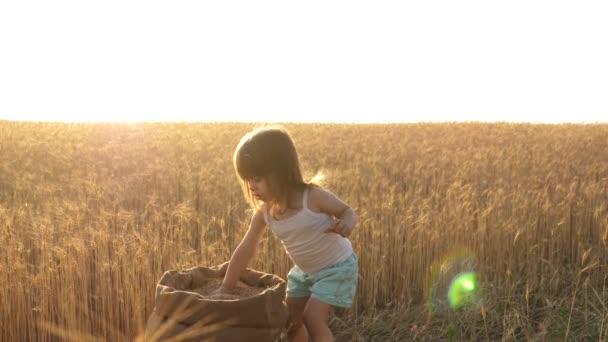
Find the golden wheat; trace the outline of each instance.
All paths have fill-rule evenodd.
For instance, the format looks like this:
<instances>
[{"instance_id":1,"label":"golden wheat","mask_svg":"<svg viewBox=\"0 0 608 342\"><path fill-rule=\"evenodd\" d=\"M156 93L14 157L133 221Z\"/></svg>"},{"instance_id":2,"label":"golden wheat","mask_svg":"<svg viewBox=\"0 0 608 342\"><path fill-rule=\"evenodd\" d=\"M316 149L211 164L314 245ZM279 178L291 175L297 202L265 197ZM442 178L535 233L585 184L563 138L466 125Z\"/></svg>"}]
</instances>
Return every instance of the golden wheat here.
<instances>
[{"instance_id":1,"label":"golden wheat","mask_svg":"<svg viewBox=\"0 0 608 342\"><path fill-rule=\"evenodd\" d=\"M354 207L360 218L352 239L360 260L360 280L354 308L340 313L331 325L340 340L464 340L608 340L608 248L608 125L558 125L445 123L441 124L365 125L286 124L298 146L304 171L309 177L322 168L328 175L326 186ZM217 264L227 261L246 229L250 217L231 165L231 155L240 137L255 125L235 123L175 124L77 124L0 122L0 304L2 341L50 341L62 337L69 340L132 340L142 335L147 317L152 312L155 284L165 270ZM434 265L455 251L464 249L474 256L484 299L473 309L432 313L426 307ZM285 277L291 264L275 237L268 231L250 267Z\"/></svg>"}]
</instances>

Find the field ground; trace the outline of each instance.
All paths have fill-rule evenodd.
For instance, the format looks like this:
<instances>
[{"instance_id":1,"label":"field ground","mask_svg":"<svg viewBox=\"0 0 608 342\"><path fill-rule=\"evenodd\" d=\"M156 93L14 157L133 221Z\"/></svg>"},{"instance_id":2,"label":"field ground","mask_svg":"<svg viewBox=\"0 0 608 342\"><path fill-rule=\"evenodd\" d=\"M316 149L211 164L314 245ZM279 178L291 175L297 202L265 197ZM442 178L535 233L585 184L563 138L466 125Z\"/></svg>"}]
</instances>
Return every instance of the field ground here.
<instances>
[{"instance_id":1,"label":"field ground","mask_svg":"<svg viewBox=\"0 0 608 342\"><path fill-rule=\"evenodd\" d=\"M555 125L460 123L389 125L285 124L297 144L304 173L309 178L322 169L327 177L324 185L351 205L360 217L352 239L360 261L359 286L354 308L338 312L330 324L339 341L381 341L398 340L445 341L475 340L504 341L608 341L608 125ZM231 164L232 153L241 136L256 125L243 123L167 124L100 124L27 123L0 121L0 316L0 341L16 341L93 340L126 341L140 337L154 304L154 286L165 270L220 264L228 259L247 227L249 215ZM291 265L279 242L269 231L250 267L285 277ZM451 309L446 297L450 281L461 271L474 271L479 277L473 304Z\"/></svg>"}]
</instances>

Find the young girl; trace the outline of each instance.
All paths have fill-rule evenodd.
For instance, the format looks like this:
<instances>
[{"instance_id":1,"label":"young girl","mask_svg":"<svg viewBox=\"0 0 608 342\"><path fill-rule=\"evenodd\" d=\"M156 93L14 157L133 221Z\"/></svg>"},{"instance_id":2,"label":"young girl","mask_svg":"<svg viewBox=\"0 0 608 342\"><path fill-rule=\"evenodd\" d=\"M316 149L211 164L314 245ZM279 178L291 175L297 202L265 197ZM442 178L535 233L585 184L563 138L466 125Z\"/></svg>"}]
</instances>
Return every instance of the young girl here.
<instances>
[{"instance_id":1,"label":"young girl","mask_svg":"<svg viewBox=\"0 0 608 342\"><path fill-rule=\"evenodd\" d=\"M233 158L234 166L246 198L254 210L248 231L232 255L228 268L218 293L230 293L235 286L240 274L252 258L265 227L269 226L283 244L287 253L295 265L288 273L286 301L289 309L289 319L288 336L290 341L308 341L308 335L315 341L334 341L327 323L334 306L350 308L356 290L358 273L358 260L348 239L356 222L356 215L350 207L330 192L312 183L307 183L303 180L294 143L285 129L277 125L254 130L243 137L237 147Z\"/></svg>"}]
</instances>

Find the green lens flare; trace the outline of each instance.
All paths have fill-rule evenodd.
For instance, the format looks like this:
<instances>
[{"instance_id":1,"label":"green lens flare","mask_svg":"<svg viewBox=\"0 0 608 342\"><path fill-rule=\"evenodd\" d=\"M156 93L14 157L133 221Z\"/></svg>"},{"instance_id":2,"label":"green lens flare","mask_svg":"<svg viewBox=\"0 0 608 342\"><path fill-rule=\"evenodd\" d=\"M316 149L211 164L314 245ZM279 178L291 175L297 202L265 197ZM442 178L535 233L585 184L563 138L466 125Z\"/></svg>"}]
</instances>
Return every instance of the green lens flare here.
<instances>
[{"instance_id":1,"label":"green lens flare","mask_svg":"<svg viewBox=\"0 0 608 342\"><path fill-rule=\"evenodd\" d=\"M431 315L469 307L473 308L483 303L483 299L484 291L481 282L481 275L477 271L477 259L471 251L463 249L453 251L434 262L428 275L428 286L425 292L427 307Z\"/></svg>"},{"instance_id":2,"label":"green lens flare","mask_svg":"<svg viewBox=\"0 0 608 342\"><path fill-rule=\"evenodd\" d=\"M448 293L448 300L451 308L456 309L471 303L475 297L476 292L478 285L477 272L464 272L457 275L452 281L449 288Z\"/></svg>"}]
</instances>

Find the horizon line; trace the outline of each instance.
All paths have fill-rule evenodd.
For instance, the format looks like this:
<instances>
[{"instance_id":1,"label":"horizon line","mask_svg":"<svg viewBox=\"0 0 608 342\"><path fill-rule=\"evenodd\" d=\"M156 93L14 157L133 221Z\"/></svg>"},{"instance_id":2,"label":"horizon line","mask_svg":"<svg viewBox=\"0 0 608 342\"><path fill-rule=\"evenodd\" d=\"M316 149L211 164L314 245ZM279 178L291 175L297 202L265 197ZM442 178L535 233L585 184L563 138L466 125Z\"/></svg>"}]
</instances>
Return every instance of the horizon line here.
<instances>
[{"instance_id":1,"label":"horizon line","mask_svg":"<svg viewBox=\"0 0 608 342\"><path fill-rule=\"evenodd\" d=\"M457 123L470 124L475 123L498 124L522 124L545 125L595 125L608 124L608 121L573 121L553 122L533 121L479 120L432 120L426 121L422 120L412 121L313 121L273 121L265 120L253 121L231 120L26 120L17 120L0 118L0 122L29 123L51 123L55 124L59 123L70 124L85 124L89 125L94 124L177 124L181 123L186 124L208 123L219 124L234 124L238 123L243 124L320 124L337 125L341 124L348 125L388 125L411 124L436 124Z\"/></svg>"}]
</instances>

